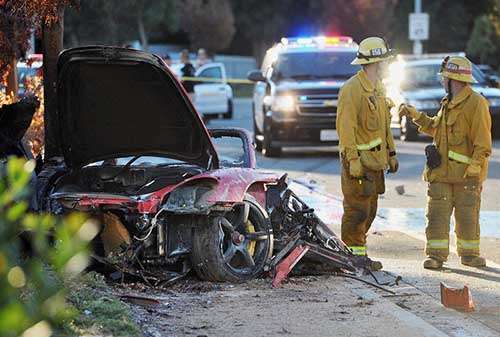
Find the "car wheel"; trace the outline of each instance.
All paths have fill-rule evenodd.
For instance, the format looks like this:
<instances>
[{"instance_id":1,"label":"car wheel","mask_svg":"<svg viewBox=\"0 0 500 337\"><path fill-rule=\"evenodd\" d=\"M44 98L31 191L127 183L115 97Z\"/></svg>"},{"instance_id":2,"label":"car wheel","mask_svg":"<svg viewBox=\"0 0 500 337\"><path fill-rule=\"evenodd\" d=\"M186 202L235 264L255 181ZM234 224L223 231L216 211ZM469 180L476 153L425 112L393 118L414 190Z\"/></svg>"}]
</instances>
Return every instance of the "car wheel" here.
<instances>
[{"instance_id":1,"label":"car wheel","mask_svg":"<svg viewBox=\"0 0 500 337\"><path fill-rule=\"evenodd\" d=\"M210 281L233 282L243 282L254 278L260 275L271 256L273 247L273 237L269 218L265 210L248 194L244 202L235 206L232 210L224 214L200 218L200 223L196 226L193 239L193 247L191 258L194 269L200 278Z\"/></svg>"},{"instance_id":2,"label":"car wheel","mask_svg":"<svg viewBox=\"0 0 500 337\"><path fill-rule=\"evenodd\" d=\"M282 148L273 144L272 137L272 133L269 126L264 125L264 137L262 147L262 151L265 157L277 157L281 156L282 150Z\"/></svg>"},{"instance_id":3,"label":"car wheel","mask_svg":"<svg viewBox=\"0 0 500 337\"><path fill-rule=\"evenodd\" d=\"M227 112L223 114L223 119L231 119L233 118L233 114L234 106L233 101L234 100L230 99L228 101L228 108Z\"/></svg>"},{"instance_id":4,"label":"car wheel","mask_svg":"<svg viewBox=\"0 0 500 337\"><path fill-rule=\"evenodd\" d=\"M401 134L400 139L404 141L414 141L418 140L418 133L417 128L414 124L410 119L404 117L401 121Z\"/></svg>"}]
</instances>

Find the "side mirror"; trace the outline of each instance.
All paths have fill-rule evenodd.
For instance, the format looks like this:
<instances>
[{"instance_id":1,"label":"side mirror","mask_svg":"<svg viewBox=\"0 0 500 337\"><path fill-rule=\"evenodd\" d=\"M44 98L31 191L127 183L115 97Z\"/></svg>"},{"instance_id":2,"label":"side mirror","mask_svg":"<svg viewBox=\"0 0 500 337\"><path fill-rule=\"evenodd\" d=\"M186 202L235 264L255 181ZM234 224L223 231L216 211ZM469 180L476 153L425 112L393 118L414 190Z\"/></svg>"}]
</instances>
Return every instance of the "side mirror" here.
<instances>
[{"instance_id":1,"label":"side mirror","mask_svg":"<svg viewBox=\"0 0 500 337\"><path fill-rule=\"evenodd\" d=\"M256 164L255 151L253 147L253 137L247 129L235 128L221 128L219 129L209 129L210 136L212 137L212 141L217 151L219 159L219 166L227 168L234 167L255 168Z\"/></svg>"},{"instance_id":2,"label":"side mirror","mask_svg":"<svg viewBox=\"0 0 500 337\"><path fill-rule=\"evenodd\" d=\"M488 78L487 76L488 85L491 87L496 88L500 88L500 84L499 80L496 77L490 76Z\"/></svg>"},{"instance_id":3,"label":"side mirror","mask_svg":"<svg viewBox=\"0 0 500 337\"><path fill-rule=\"evenodd\" d=\"M248 80L249 80L253 82L266 82L267 80L263 75L261 71L259 70L254 70L249 72L248 72L247 76Z\"/></svg>"}]
</instances>

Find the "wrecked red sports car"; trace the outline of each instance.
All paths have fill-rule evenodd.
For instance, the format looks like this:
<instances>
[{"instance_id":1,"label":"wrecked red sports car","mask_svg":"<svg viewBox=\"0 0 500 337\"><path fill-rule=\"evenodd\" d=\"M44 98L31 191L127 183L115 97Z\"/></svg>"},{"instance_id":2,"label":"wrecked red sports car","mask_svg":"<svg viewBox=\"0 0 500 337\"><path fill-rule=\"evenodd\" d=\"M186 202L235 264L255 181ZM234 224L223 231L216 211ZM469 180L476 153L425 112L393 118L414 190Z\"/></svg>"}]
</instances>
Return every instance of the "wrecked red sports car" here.
<instances>
[{"instance_id":1,"label":"wrecked red sports car","mask_svg":"<svg viewBox=\"0 0 500 337\"><path fill-rule=\"evenodd\" d=\"M84 211L101 220L103 227L96 253L123 266L123 261L149 269L156 268L166 274L183 275L192 267L202 279L218 281L240 281L252 278L262 271L273 250L273 232L266 206L266 191L269 185L277 184L278 176L255 169L255 156L249 132L239 129L207 130L178 81L157 56L134 50L101 46L70 49L60 55L58 66L58 112L46 119L46 144L45 163L37 180L37 197L41 210L59 214L74 210ZM221 154L217 152L214 144L219 144ZM242 149L234 154L234 148Z\"/></svg>"},{"instance_id":2,"label":"wrecked red sports car","mask_svg":"<svg viewBox=\"0 0 500 337\"><path fill-rule=\"evenodd\" d=\"M206 129L182 87L159 57L139 51L112 47L86 47L67 50L60 55L58 66L58 110L51 115L45 116L45 160L36 178L36 203L38 210L61 214L74 210L87 212L103 225L95 245L95 259L117 270L116 278L131 274L156 284L174 281L194 269L201 279L216 281L243 281L251 279L268 270L274 276L273 285L277 287L305 254L319 264L325 262L340 272L355 275L365 271L368 259L354 256L344 243L287 187L286 176L281 177L255 169L255 155L250 133L242 129Z\"/></svg>"}]
</instances>

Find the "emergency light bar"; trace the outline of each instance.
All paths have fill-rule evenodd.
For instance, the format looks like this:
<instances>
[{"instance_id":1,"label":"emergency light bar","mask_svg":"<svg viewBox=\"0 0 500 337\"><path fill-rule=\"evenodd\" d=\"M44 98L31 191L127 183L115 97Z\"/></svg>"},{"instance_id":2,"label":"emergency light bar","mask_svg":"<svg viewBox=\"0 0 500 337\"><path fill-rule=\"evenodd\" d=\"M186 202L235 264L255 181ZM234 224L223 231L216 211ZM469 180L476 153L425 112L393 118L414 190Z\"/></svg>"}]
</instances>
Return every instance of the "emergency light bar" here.
<instances>
[{"instance_id":1,"label":"emergency light bar","mask_svg":"<svg viewBox=\"0 0 500 337\"><path fill-rule=\"evenodd\" d=\"M295 46L299 47L308 46L332 46L341 44L344 45L353 45L353 38L348 36L317 36L315 37L285 37L281 39L281 43L286 46Z\"/></svg>"}]
</instances>

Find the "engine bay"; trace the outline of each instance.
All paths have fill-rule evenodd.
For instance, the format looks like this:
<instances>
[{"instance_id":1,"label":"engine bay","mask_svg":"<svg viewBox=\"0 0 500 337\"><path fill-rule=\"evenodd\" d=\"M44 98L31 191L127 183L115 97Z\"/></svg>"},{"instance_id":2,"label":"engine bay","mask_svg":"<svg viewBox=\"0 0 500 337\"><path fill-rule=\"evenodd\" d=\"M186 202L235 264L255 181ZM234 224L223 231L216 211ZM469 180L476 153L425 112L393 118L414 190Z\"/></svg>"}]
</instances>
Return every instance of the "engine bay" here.
<instances>
[{"instance_id":1,"label":"engine bay","mask_svg":"<svg viewBox=\"0 0 500 337\"><path fill-rule=\"evenodd\" d=\"M147 194L155 191L167 186L176 184L203 172L201 168L189 165L173 165L166 167L159 167L141 166L137 167L111 166L89 166L68 173L59 178L53 191L55 193L62 193L66 194L75 193L98 193L115 194L129 196Z\"/></svg>"}]
</instances>

